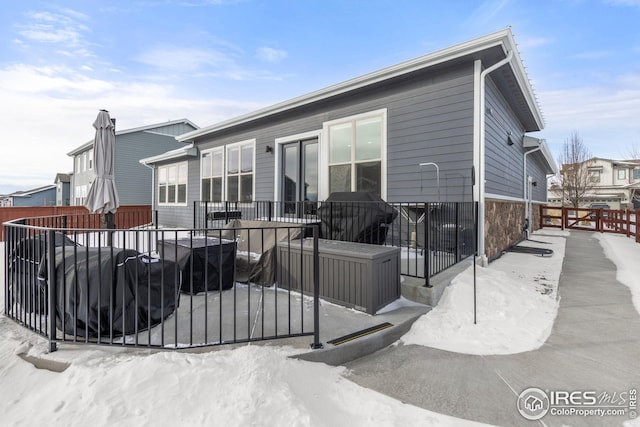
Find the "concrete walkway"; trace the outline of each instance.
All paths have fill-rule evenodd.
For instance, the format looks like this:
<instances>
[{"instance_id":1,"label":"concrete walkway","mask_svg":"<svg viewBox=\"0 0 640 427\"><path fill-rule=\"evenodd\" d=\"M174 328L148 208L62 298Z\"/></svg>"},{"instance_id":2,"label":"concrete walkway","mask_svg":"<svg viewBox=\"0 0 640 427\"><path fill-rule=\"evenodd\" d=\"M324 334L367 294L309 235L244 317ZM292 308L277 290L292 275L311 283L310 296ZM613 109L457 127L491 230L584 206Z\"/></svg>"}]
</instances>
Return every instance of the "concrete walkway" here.
<instances>
[{"instance_id":1,"label":"concrete walkway","mask_svg":"<svg viewBox=\"0 0 640 427\"><path fill-rule=\"evenodd\" d=\"M560 308L551 335L545 345L535 351L505 356L477 356L454 353L421 346L409 345L392 346L373 354L346 364L351 370L350 380L419 407L461 418L502 426L561 425L584 426L620 426L629 416L588 417L547 415L539 421L526 421L517 410L517 396L528 387L536 387L546 390L607 392L611 395L626 392L633 388L640 390L640 316L633 306L629 289L617 281L615 265L606 258L599 243L591 233L573 231L567 241L565 258L559 284Z\"/></svg>"}]
</instances>

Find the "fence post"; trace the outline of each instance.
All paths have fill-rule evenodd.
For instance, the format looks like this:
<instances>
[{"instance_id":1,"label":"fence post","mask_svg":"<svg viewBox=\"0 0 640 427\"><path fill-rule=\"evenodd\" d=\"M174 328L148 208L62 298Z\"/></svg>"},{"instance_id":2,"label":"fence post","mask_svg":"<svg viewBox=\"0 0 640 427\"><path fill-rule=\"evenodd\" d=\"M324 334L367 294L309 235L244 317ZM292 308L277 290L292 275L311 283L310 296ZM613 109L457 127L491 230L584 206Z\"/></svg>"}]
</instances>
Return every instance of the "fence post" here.
<instances>
[{"instance_id":1,"label":"fence post","mask_svg":"<svg viewBox=\"0 0 640 427\"><path fill-rule=\"evenodd\" d=\"M49 353L57 351L56 336L56 299L57 294L55 268L55 230L48 230L47 249L48 297L48 319Z\"/></svg>"},{"instance_id":2,"label":"fence post","mask_svg":"<svg viewBox=\"0 0 640 427\"><path fill-rule=\"evenodd\" d=\"M455 239L455 243L456 263L460 261L460 249L459 245L460 241L459 237L460 231L459 210L459 204L457 201L455 204L455 217L456 215L455 224L456 228Z\"/></svg>"},{"instance_id":3,"label":"fence post","mask_svg":"<svg viewBox=\"0 0 640 427\"><path fill-rule=\"evenodd\" d=\"M430 281L431 253L430 231L431 225L431 221L430 208L429 203L425 203L424 206L425 210L424 241L425 250L423 259L425 279L425 287L431 287Z\"/></svg>"},{"instance_id":4,"label":"fence post","mask_svg":"<svg viewBox=\"0 0 640 427\"><path fill-rule=\"evenodd\" d=\"M313 228L313 264L314 296L313 295L314 303L314 341L311 345L311 349L321 349L323 346L319 338L319 291L320 287L319 280L319 250L318 246L319 240L319 228L317 224L312 226Z\"/></svg>"}]
</instances>

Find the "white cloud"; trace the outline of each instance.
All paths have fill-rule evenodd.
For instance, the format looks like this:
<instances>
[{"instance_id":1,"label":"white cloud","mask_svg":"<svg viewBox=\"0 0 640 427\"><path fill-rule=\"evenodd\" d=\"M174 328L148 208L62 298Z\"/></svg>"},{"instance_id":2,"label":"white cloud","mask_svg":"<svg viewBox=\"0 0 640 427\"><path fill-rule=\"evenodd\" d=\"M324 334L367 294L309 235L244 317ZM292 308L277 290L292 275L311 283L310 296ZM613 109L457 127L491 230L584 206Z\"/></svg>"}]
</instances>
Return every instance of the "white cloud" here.
<instances>
[{"instance_id":1,"label":"white cloud","mask_svg":"<svg viewBox=\"0 0 640 427\"><path fill-rule=\"evenodd\" d=\"M574 55L570 56L575 59L595 60L602 59L608 57L612 55L612 51L601 50L597 50L599 51L590 51L578 53Z\"/></svg>"},{"instance_id":2,"label":"white cloud","mask_svg":"<svg viewBox=\"0 0 640 427\"><path fill-rule=\"evenodd\" d=\"M85 38L85 34L90 33L90 28L81 21L88 21L89 19L85 14L69 9L63 9L58 12L38 11L40 12L28 12L26 15L28 22L15 25L17 32L23 39L18 42L24 45L28 42L40 44L55 44L64 46L63 52L71 52L75 56L92 56L88 43Z\"/></svg>"},{"instance_id":3,"label":"white cloud","mask_svg":"<svg viewBox=\"0 0 640 427\"><path fill-rule=\"evenodd\" d=\"M183 91L167 83L161 84L133 79L129 76L118 75L119 79L105 80L87 77L84 73L63 67L35 67L22 64L0 69L0 90L3 94L3 101L0 105L0 125L3 129L3 154L0 158L0 194L20 189L24 190L52 183L57 172L67 172L72 169L71 159L66 153L93 138L92 124L99 109L108 109L117 120L119 129L132 128L186 117L199 125L204 126L260 108L262 104L247 102L238 102L201 95L195 99L184 96Z\"/></svg>"},{"instance_id":4,"label":"white cloud","mask_svg":"<svg viewBox=\"0 0 640 427\"><path fill-rule=\"evenodd\" d=\"M273 63L278 62L284 59L289 55L285 50L280 50L268 47L262 47L257 50L257 57L262 60L267 62L271 62Z\"/></svg>"},{"instance_id":5,"label":"white cloud","mask_svg":"<svg viewBox=\"0 0 640 427\"><path fill-rule=\"evenodd\" d=\"M586 86L566 89L538 92L540 102L544 110L547 127L542 133L541 137L546 138L554 149L559 149L564 139L568 138L572 131L577 130L594 155L613 158L619 157L624 148L640 140L640 129L637 124L640 116L640 75L626 75L621 76L606 87Z\"/></svg>"},{"instance_id":6,"label":"white cloud","mask_svg":"<svg viewBox=\"0 0 640 427\"><path fill-rule=\"evenodd\" d=\"M534 48L538 47L545 46L556 43L555 39L551 38L543 37L525 37L523 38L517 37L517 45L521 48L527 49L528 48Z\"/></svg>"}]
</instances>

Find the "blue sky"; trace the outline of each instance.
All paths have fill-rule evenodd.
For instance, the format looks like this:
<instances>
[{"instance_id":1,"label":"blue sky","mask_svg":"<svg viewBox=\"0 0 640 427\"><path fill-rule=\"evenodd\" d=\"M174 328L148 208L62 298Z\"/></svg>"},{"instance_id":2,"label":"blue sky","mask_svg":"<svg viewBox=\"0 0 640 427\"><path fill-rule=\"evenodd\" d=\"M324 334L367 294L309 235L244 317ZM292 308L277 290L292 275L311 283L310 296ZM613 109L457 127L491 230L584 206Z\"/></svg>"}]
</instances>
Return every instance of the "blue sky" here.
<instances>
[{"instance_id":1,"label":"blue sky","mask_svg":"<svg viewBox=\"0 0 640 427\"><path fill-rule=\"evenodd\" d=\"M183 118L205 126L358 76L511 26L546 121L546 129L534 136L545 138L555 154L573 131L577 131L595 156L621 158L632 145L640 142L640 0L562 0L412 1L396 0L338 1L326 0L270 1L249 0L9 1L0 1L0 123L4 135L0 160L0 194L52 183L57 172L71 171L73 162L65 153L93 138L92 123L99 109L106 108L116 117L119 130Z\"/></svg>"}]
</instances>

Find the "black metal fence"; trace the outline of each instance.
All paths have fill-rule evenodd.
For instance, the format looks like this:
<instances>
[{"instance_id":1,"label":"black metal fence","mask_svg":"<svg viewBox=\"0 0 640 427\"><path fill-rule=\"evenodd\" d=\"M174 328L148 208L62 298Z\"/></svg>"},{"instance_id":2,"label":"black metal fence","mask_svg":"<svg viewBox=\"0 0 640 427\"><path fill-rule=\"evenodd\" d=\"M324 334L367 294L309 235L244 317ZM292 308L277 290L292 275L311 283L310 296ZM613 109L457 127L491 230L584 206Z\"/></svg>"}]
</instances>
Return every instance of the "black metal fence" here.
<instances>
[{"instance_id":1,"label":"black metal fence","mask_svg":"<svg viewBox=\"0 0 640 427\"><path fill-rule=\"evenodd\" d=\"M24 326L48 338L52 352L58 342L65 342L175 349L313 335L313 346L319 346L317 272L313 275L315 282L313 295L304 295L294 289L279 287L274 254L276 245L302 245L302 235L312 235L317 270L318 227L304 224L264 225L259 228L237 228L168 230L146 223L127 229L104 230L94 217L68 217L28 218L4 224L5 242L5 314Z\"/></svg>"},{"instance_id":2,"label":"black metal fence","mask_svg":"<svg viewBox=\"0 0 640 427\"><path fill-rule=\"evenodd\" d=\"M233 220L261 220L310 224L317 224L320 228L320 238L401 247L402 275L424 278L427 286L430 278L472 255L475 247L476 217L476 202L389 203L328 201L318 202L290 202L256 201L251 203L231 202L207 202L195 201L193 211L194 228L202 229L221 227Z\"/></svg>"}]
</instances>

